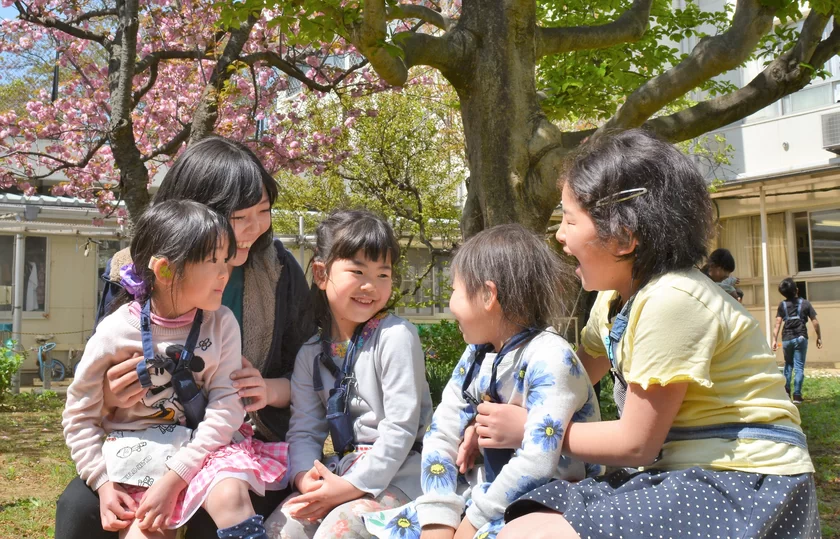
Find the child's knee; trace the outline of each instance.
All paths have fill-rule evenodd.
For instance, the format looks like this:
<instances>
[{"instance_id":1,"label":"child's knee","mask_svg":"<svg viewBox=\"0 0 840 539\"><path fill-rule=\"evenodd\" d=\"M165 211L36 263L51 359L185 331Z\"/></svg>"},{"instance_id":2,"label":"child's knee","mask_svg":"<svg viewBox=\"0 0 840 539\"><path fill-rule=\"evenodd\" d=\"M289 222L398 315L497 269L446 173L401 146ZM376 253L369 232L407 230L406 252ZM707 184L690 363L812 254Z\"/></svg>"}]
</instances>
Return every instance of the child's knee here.
<instances>
[{"instance_id":1,"label":"child's knee","mask_svg":"<svg viewBox=\"0 0 840 539\"><path fill-rule=\"evenodd\" d=\"M244 505L251 506L251 502L249 492L249 485L244 481L232 478L227 478L217 483L212 489L208 495L208 502L211 504L224 504L230 506L240 506Z\"/></svg>"}]
</instances>

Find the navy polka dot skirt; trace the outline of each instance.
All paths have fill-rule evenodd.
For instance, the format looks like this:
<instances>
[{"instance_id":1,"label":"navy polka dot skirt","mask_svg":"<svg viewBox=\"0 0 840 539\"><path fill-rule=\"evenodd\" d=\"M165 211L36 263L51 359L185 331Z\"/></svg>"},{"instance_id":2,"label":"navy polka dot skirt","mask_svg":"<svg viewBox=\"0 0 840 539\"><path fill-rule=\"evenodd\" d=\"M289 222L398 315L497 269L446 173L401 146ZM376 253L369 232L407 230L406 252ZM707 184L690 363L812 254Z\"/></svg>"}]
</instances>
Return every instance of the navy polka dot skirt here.
<instances>
[{"instance_id":1,"label":"navy polka dot skirt","mask_svg":"<svg viewBox=\"0 0 840 539\"><path fill-rule=\"evenodd\" d=\"M605 477L572 483L562 480L555 481L528 493L509 506L504 517L507 522L531 512L548 509L560 512L583 539L632 538L763 538L808 539L821 537L815 486L812 473L788 476L705 470L696 467L685 470L673 471L652 471L619 470Z\"/></svg>"}]
</instances>

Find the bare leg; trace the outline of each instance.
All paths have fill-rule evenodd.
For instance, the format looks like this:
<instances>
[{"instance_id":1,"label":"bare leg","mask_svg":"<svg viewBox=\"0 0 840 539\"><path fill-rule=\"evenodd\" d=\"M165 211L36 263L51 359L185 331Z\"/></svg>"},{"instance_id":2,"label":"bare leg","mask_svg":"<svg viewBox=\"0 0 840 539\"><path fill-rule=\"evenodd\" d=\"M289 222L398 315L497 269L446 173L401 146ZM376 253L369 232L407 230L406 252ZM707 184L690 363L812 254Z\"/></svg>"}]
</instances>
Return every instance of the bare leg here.
<instances>
[{"instance_id":1,"label":"bare leg","mask_svg":"<svg viewBox=\"0 0 840 539\"><path fill-rule=\"evenodd\" d=\"M121 531L119 535L120 539L175 539L177 531L175 530L165 530L158 532L151 532L147 530L141 530L139 527L139 520L135 519L126 530Z\"/></svg>"},{"instance_id":2,"label":"bare leg","mask_svg":"<svg viewBox=\"0 0 840 539\"><path fill-rule=\"evenodd\" d=\"M548 511L543 512L535 512L516 519L506 524L496 539L519 539L525 537L529 539L579 539L579 535L559 512Z\"/></svg>"},{"instance_id":3,"label":"bare leg","mask_svg":"<svg viewBox=\"0 0 840 539\"><path fill-rule=\"evenodd\" d=\"M248 483L231 477L222 480L213 487L204 503L204 507L219 529L231 527L240 523L256 514L250 499Z\"/></svg>"}]
</instances>

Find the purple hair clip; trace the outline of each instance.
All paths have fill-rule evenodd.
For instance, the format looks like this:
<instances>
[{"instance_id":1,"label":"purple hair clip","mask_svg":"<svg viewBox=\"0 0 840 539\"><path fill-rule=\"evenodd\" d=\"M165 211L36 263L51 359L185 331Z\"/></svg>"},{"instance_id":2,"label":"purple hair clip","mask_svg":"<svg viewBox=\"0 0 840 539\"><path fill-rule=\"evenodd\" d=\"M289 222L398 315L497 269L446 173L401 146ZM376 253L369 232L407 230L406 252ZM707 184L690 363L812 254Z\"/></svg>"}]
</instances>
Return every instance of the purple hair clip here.
<instances>
[{"instance_id":1,"label":"purple hair clip","mask_svg":"<svg viewBox=\"0 0 840 539\"><path fill-rule=\"evenodd\" d=\"M141 277L137 274L133 262L120 267L120 282L126 291L134 297L137 298L144 294L146 287L144 282Z\"/></svg>"}]
</instances>

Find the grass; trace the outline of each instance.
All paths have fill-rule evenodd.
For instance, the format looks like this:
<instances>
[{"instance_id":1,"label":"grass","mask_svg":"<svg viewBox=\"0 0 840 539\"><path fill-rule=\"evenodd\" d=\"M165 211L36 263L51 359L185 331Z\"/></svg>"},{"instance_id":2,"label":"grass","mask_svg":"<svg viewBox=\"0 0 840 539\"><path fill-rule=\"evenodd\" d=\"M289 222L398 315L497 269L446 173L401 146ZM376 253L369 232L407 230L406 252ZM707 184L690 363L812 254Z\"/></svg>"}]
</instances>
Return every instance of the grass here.
<instances>
[{"instance_id":1,"label":"grass","mask_svg":"<svg viewBox=\"0 0 840 539\"><path fill-rule=\"evenodd\" d=\"M60 420L64 400L53 393L44 395L24 394L0 398L0 496L0 538L39 538L52 537L54 532L55 502L66 485L75 475L75 469L71 462L63 439Z\"/></svg>"},{"instance_id":2,"label":"grass","mask_svg":"<svg viewBox=\"0 0 840 539\"><path fill-rule=\"evenodd\" d=\"M803 390L806 400L800 407L803 427L808 437L809 448L816 471L815 478L817 487L823 538L840 538L840 422L836 411L840 408L840 377L811 376L806 378Z\"/></svg>"},{"instance_id":3,"label":"grass","mask_svg":"<svg viewBox=\"0 0 840 539\"><path fill-rule=\"evenodd\" d=\"M66 485L76 474L63 441L60 420L64 400L54 394L41 395L24 394L0 397L0 539L24 538L41 539L54 536L55 502ZM840 538L840 423L837 419L837 411L840 407L840 377L808 373L803 392L807 400L800 407L804 429L808 437L809 447L815 467L823 538Z\"/></svg>"}]
</instances>

